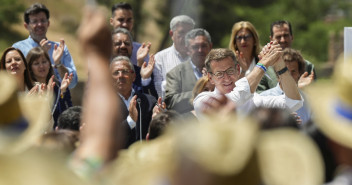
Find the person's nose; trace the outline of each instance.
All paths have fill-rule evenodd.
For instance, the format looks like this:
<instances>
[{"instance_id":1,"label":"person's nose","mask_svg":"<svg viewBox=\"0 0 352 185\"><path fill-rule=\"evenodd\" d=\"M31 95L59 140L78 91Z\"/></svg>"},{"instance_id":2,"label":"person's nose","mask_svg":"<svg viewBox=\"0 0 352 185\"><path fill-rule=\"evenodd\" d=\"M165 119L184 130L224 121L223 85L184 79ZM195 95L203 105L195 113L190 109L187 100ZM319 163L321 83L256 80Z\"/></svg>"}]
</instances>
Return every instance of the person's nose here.
<instances>
[{"instance_id":1,"label":"person's nose","mask_svg":"<svg viewBox=\"0 0 352 185\"><path fill-rule=\"evenodd\" d=\"M280 37L280 42L285 42L285 37L283 36Z\"/></svg>"}]
</instances>

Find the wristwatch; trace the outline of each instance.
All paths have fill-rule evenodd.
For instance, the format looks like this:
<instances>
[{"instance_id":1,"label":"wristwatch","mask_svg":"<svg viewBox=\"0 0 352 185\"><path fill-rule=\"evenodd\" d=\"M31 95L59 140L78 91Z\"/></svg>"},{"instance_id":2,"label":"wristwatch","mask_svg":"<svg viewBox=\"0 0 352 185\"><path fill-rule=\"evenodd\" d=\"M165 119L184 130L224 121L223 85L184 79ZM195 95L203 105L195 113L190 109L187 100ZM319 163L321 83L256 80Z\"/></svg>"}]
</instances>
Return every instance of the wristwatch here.
<instances>
[{"instance_id":1,"label":"wristwatch","mask_svg":"<svg viewBox=\"0 0 352 185\"><path fill-rule=\"evenodd\" d=\"M288 69L289 68L285 67L284 68L276 72L278 76L285 73Z\"/></svg>"},{"instance_id":2,"label":"wristwatch","mask_svg":"<svg viewBox=\"0 0 352 185\"><path fill-rule=\"evenodd\" d=\"M64 65L61 63L60 63L58 64L53 65L54 68L58 68Z\"/></svg>"}]
</instances>

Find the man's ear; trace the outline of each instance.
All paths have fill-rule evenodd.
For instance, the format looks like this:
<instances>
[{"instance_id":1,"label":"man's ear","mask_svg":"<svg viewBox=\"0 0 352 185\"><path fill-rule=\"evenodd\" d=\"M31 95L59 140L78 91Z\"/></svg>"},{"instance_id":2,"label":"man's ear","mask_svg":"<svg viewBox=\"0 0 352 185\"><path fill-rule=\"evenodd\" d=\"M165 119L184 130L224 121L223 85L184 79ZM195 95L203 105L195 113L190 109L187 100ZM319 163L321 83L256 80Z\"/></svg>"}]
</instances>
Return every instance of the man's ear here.
<instances>
[{"instance_id":1,"label":"man's ear","mask_svg":"<svg viewBox=\"0 0 352 185\"><path fill-rule=\"evenodd\" d=\"M28 30L29 25L25 22L23 23L25 24L23 24L26 29Z\"/></svg>"},{"instance_id":2,"label":"man's ear","mask_svg":"<svg viewBox=\"0 0 352 185\"><path fill-rule=\"evenodd\" d=\"M173 35L173 31L171 30L169 30L169 34L171 38Z\"/></svg>"},{"instance_id":3,"label":"man's ear","mask_svg":"<svg viewBox=\"0 0 352 185\"><path fill-rule=\"evenodd\" d=\"M269 38L271 42L273 39L273 38L270 34Z\"/></svg>"},{"instance_id":4,"label":"man's ear","mask_svg":"<svg viewBox=\"0 0 352 185\"><path fill-rule=\"evenodd\" d=\"M207 75L210 83L214 85L216 84L214 82L212 76L208 71Z\"/></svg>"},{"instance_id":5,"label":"man's ear","mask_svg":"<svg viewBox=\"0 0 352 185\"><path fill-rule=\"evenodd\" d=\"M113 18L111 17L109 21L111 26L113 26Z\"/></svg>"}]
</instances>

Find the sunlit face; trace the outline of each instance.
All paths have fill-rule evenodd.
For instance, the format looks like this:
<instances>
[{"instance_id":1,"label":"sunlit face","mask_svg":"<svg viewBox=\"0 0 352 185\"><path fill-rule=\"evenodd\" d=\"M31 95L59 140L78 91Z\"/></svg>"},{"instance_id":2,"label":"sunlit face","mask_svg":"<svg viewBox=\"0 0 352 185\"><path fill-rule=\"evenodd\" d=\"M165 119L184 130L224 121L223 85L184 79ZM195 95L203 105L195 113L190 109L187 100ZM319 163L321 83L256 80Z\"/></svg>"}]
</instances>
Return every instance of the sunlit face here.
<instances>
[{"instance_id":1,"label":"sunlit face","mask_svg":"<svg viewBox=\"0 0 352 185\"><path fill-rule=\"evenodd\" d=\"M283 26L275 26L271 29L273 29L273 35L274 36L270 37L271 41L277 41L283 49L288 48L290 48L293 40L293 36L290 33L288 24L283 24Z\"/></svg>"},{"instance_id":2,"label":"sunlit face","mask_svg":"<svg viewBox=\"0 0 352 185\"><path fill-rule=\"evenodd\" d=\"M40 79L46 79L47 76L49 72L51 62L47 60L47 58L43 55L42 55L34 61L30 67L32 71L35 78L35 79L39 80Z\"/></svg>"},{"instance_id":3,"label":"sunlit face","mask_svg":"<svg viewBox=\"0 0 352 185\"><path fill-rule=\"evenodd\" d=\"M185 36L193 27L191 24L179 23L176 27L174 31L170 31L171 37L174 43L174 45L177 51L179 52L183 55L187 55L187 49L185 45Z\"/></svg>"},{"instance_id":4,"label":"sunlit face","mask_svg":"<svg viewBox=\"0 0 352 185\"><path fill-rule=\"evenodd\" d=\"M29 24L25 23L25 28L29 31L30 35L35 41L39 42L43 39L46 38L46 34L50 23L46 16L47 15L43 12L40 12L36 14L29 15Z\"/></svg>"},{"instance_id":5,"label":"sunlit face","mask_svg":"<svg viewBox=\"0 0 352 185\"><path fill-rule=\"evenodd\" d=\"M113 80L114 80L114 85L118 91L119 92L122 94L122 93L131 92L132 88L132 85L134 81L136 76L129 64L128 61L116 61L118 62L113 62L110 67L111 72Z\"/></svg>"},{"instance_id":6,"label":"sunlit face","mask_svg":"<svg viewBox=\"0 0 352 185\"><path fill-rule=\"evenodd\" d=\"M288 70L293 78L296 82L297 84L299 79L300 78L299 67L299 66L297 61L292 61L290 62L285 62L288 69Z\"/></svg>"},{"instance_id":7,"label":"sunlit face","mask_svg":"<svg viewBox=\"0 0 352 185\"><path fill-rule=\"evenodd\" d=\"M18 51L14 50L10 50L6 55L5 60L5 67L7 72L12 75L24 75L24 72L26 68L24 63L23 59Z\"/></svg>"},{"instance_id":8,"label":"sunlit face","mask_svg":"<svg viewBox=\"0 0 352 185\"><path fill-rule=\"evenodd\" d=\"M131 32L133 27L134 21L133 17L133 13L132 10L120 9L118 9L114 11L114 16L110 18L110 22L111 26L115 29L121 27L126 29L130 31Z\"/></svg>"},{"instance_id":9,"label":"sunlit face","mask_svg":"<svg viewBox=\"0 0 352 185\"><path fill-rule=\"evenodd\" d=\"M118 34L114 34L112 38L113 42L113 57L120 56L126 56L130 58L132 54L132 43L131 43L129 38L127 34L121 33L116 33Z\"/></svg>"},{"instance_id":10,"label":"sunlit face","mask_svg":"<svg viewBox=\"0 0 352 185\"><path fill-rule=\"evenodd\" d=\"M252 34L249 30L243 28L239 31L238 31L235 39L236 45L239 51L244 53L245 55L247 54L251 54L253 53L254 45L254 38Z\"/></svg>"},{"instance_id":11,"label":"sunlit face","mask_svg":"<svg viewBox=\"0 0 352 185\"><path fill-rule=\"evenodd\" d=\"M205 59L207 55L210 51L211 49L211 45L208 40L207 37L203 36L197 36L193 39L191 39L187 42L189 42L189 54L192 60L192 62L198 66L204 66Z\"/></svg>"},{"instance_id":12,"label":"sunlit face","mask_svg":"<svg viewBox=\"0 0 352 185\"><path fill-rule=\"evenodd\" d=\"M235 87L235 83L239 78L240 71L239 65L235 65L235 62L230 58L232 57L228 57L219 61L211 61L210 66L211 70L212 71L208 73L208 77L209 77L211 83L214 84L217 89L220 93L225 94L226 94L232 91ZM219 78L215 75L218 73L223 73L223 78ZM227 74L231 71L231 75Z\"/></svg>"}]
</instances>

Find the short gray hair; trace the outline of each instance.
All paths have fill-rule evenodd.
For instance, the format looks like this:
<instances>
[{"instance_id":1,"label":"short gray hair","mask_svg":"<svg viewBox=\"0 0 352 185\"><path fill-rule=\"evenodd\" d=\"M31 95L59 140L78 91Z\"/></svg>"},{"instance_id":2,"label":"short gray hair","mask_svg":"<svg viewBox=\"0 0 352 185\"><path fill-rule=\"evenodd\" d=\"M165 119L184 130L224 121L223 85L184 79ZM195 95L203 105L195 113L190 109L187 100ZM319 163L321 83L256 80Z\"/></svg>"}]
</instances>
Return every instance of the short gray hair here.
<instances>
[{"instance_id":1,"label":"short gray hair","mask_svg":"<svg viewBox=\"0 0 352 185\"><path fill-rule=\"evenodd\" d=\"M133 40L132 36L130 32L130 31L127 30L127 29L120 27L115 29L114 29L112 33L112 36L114 36L114 35L119 33L126 34L129 38L131 44L132 46Z\"/></svg>"},{"instance_id":2,"label":"short gray hair","mask_svg":"<svg viewBox=\"0 0 352 185\"><path fill-rule=\"evenodd\" d=\"M205 36L207 39L209 44L211 44L212 43L210 34L204 29L200 28L195 28L197 29L194 29L188 32L185 37L185 42L186 40L185 44L187 48L189 45L189 40L191 39L195 39L195 37L200 36Z\"/></svg>"},{"instance_id":3,"label":"short gray hair","mask_svg":"<svg viewBox=\"0 0 352 185\"><path fill-rule=\"evenodd\" d=\"M124 56L118 56L114 58L113 58L111 62L110 63L110 67L111 67L113 63L123 61L127 61L131 69L131 71L132 69L134 73L135 71L134 66L128 57Z\"/></svg>"},{"instance_id":4,"label":"short gray hair","mask_svg":"<svg viewBox=\"0 0 352 185\"><path fill-rule=\"evenodd\" d=\"M186 15L178 15L180 16L176 16L171 20L170 25L170 29L173 31L175 31L175 29L177 25L177 24L182 23L192 25L192 28L194 28L195 24L194 20L188 16Z\"/></svg>"}]
</instances>

